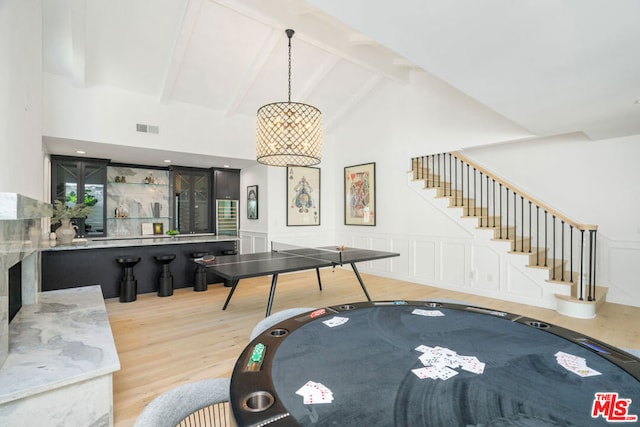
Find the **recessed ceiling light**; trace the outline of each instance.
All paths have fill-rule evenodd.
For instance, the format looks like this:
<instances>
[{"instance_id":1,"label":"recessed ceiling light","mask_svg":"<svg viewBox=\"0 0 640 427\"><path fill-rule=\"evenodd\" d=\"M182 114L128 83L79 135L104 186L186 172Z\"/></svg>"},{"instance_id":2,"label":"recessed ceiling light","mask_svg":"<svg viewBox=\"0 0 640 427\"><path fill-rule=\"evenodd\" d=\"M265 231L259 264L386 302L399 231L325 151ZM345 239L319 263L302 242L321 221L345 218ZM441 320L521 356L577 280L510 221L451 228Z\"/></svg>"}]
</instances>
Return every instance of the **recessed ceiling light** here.
<instances>
[{"instance_id":1,"label":"recessed ceiling light","mask_svg":"<svg viewBox=\"0 0 640 427\"><path fill-rule=\"evenodd\" d=\"M171 163L171 160L165 159L167 160L164 160L165 163Z\"/></svg>"},{"instance_id":2,"label":"recessed ceiling light","mask_svg":"<svg viewBox=\"0 0 640 427\"><path fill-rule=\"evenodd\" d=\"M231 166L224 164L226 165L223 165L224 168L228 168Z\"/></svg>"},{"instance_id":3,"label":"recessed ceiling light","mask_svg":"<svg viewBox=\"0 0 640 427\"><path fill-rule=\"evenodd\" d=\"M86 154L86 152L81 150L77 150L76 153L79 154Z\"/></svg>"}]
</instances>

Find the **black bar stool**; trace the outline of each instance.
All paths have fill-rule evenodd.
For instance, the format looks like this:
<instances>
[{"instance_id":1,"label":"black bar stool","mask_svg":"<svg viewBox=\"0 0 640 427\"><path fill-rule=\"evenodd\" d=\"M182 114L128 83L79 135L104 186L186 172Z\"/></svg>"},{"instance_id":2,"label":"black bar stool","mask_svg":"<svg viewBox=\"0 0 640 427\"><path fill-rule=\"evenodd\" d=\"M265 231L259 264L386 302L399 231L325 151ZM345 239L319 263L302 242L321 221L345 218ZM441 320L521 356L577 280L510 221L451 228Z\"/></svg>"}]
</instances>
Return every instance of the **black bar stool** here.
<instances>
[{"instance_id":1,"label":"black bar stool","mask_svg":"<svg viewBox=\"0 0 640 427\"><path fill-rule=\"evenodd\" d=\"M194 274L194 291L199 292L208 290L207 276L206 267L196 262L196 268ZM196 252L191 254L192 261L194 261L203 257L210 254L207 252Z\"/></svg>"},{"instance_id":2,"label":"black bar stool","mask_svg":"<svg viewBox=\"0 0 640 427\"><path fill-rule=\"evenodd\" d=\"M173 295L173 277L171 273L169 268L169 264L175 259L176 255L174 254L168 254L164 255L155 255L155 260L161 264L161 272L159 277L158 286L158 296L163 297L169 296Z\"/></svg>"},{"instance_id":3,"label":"black bar stool","mask_svg":"<svg viewBox=\"0 0 640 427\"><path fill-rule=\"evenodd\" d=\"M120 302L131 302L137 300L137 281L133 274L133 267L142 259L139 257L120 257L115 259L119 264L123 266L123 275L120 282L120 293L119 298Z\"/></svg>"}]
</instances>

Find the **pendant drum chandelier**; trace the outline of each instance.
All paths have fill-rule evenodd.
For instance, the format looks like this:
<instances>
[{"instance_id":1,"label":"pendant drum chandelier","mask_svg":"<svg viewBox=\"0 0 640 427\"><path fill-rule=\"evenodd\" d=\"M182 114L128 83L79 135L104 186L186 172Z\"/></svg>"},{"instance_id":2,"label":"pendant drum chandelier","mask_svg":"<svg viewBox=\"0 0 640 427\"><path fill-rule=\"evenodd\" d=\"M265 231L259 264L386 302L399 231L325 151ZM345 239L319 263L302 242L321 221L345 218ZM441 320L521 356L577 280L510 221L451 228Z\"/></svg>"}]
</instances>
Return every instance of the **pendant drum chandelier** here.
<instances>
[{"instance_id":1,"label":"pendant drum chandelier","mask_svg":"<svg viewBox=\"0 0 640 427\"><path fill-rule=\"evenodd\" d=\"M311 166L320 163L322 147L322 123L321 112L316 108L307 104L291 102L291 40L294 32L291 28L285 31L288 38L288 101L266 104L257 110L256 155L259 163L271 166Z\"/></svg>"}]
</instances>

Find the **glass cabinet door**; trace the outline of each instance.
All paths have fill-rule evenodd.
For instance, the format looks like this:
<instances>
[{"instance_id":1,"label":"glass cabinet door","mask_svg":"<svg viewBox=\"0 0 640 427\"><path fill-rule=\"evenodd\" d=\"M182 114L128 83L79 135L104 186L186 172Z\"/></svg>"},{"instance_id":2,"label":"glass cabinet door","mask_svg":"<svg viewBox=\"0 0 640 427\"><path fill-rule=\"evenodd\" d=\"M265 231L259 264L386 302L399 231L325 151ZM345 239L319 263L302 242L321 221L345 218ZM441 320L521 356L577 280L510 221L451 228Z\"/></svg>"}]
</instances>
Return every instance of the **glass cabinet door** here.
<instances>
[{"instance_id":1,"label":"glass cabinet door","mask_svg":"<svg viewBox=\"0 0 640 427\"><path fill-rule=\"evenodd\" d=\"M105 222L105 196L107 164L107 160L88 160L79 158L52 156L51 160L52 164L52 202L58 200L71 207L82 203L93 208L87 218L76 218L71 221L77 226L77 236L97 237L106 235ZM56 228L59 224L52 224L52 228Z\"/></svg>"},{"instance_id":2,"label":"glass cabinet door","mask_svg":"<svg viewBox=\"0 0 640 427\"><path fill-rule=\"evenodd\" d=\"M211 228L210 223L210 193L211 184L210 173L206 170L182 169L176 168L171 170L173 175L174 205L174 227L182 234L209 232Z\"/></svg>"}]
</instances>

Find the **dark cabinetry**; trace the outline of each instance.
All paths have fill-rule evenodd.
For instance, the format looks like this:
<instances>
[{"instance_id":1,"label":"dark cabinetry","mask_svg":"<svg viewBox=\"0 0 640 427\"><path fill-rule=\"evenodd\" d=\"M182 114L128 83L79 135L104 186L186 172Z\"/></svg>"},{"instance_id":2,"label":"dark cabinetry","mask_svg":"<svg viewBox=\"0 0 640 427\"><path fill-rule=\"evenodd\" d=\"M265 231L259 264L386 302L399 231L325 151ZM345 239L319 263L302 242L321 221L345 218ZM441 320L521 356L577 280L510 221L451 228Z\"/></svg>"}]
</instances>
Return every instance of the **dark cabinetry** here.
<instances>
[{"instance_id":1,"label":"dark cabinetry","mask_svg":"<svg viewBox=\"0 0 640 427\"><path fill-rule=\"evenodd\" d=\"M184 168L172 168L172 177L174 196L174 227L182 234L211 232L211 204L210 200L211 186L211 176L208 170Z\"/></svg>"},{"instance_id":2,"label":"dark cabinetry","mask_svg":"<svg viewBox=\"0 0 640 427\"><path fill-rule=\"evenodd\" d=\"M173 288L193 287L195 266L190 256L195 252L205 252L217 256L235 249L236 241L216 241L218 242L185 243L104 248L98 248L71 250L51 250L42 252L42 291L46 291L79 287L97 284L101 286L104 298L118 297L120 292L119 285L122 275L122 266L116 262L116 258L129 257L140 257L141 261L134 267L134 275L138 283L138 294L154 292L158 290L159 265L154 257L158 255L175 254L176 256L170 267L173 277ZM207 284L221 283L223 279L208 271Z\"/></svg>"},{"instance_id":3,"label":"dark cabinetry","mask_svg":"<svg viewBox=\"0 0 640 427\"><path fill-rule=\"evenodd\" d=\"M105 217L106 207L106 194L107 168L108 160L96 159L83 159L61 156L51 156L51 185L52 203L58 200L71 207L77 204L83 204L92 208L87 218L76 218L72 221L77 227L78 236L97 237L106 235Z\"/></svg>"},{"instance_id":4,"label":"dark cabinetry","mask_svg":"<svg viewBox=\"0 0 640 427\"><path fill-rule=\"evenodd\" d=\"M236 200L240 199L240 170L215 170L214 172L214 199L218 200L223 199Z\"/></svg>"}]
</instances>

